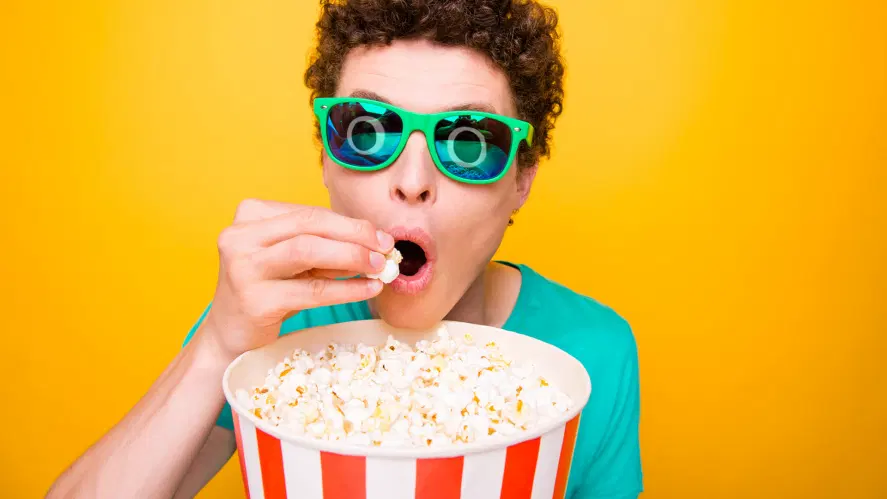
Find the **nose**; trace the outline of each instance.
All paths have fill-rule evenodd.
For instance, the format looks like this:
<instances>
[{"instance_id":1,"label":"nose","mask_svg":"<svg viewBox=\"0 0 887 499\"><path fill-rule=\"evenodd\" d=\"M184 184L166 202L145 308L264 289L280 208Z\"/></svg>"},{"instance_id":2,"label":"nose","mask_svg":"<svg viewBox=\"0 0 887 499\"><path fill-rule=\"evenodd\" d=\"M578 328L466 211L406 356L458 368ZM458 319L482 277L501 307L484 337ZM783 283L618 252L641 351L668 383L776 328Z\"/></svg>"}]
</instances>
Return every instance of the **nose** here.
<instances>
[{"instance_id":1,"label":"nose","mask_svg":"<svg viewBox=\"0 0 887 499\"><path fill-rule=\"evenodd\" d=\"M436 184L438 180L433 162L430 155L425 137L420 132L415 132L409 139L400 156L390 168L392 172L390 187L390 194L392 199L398 202L416 205L425 203L432 204L436 199L437 188Z\"/></svg>"}]
</instances>

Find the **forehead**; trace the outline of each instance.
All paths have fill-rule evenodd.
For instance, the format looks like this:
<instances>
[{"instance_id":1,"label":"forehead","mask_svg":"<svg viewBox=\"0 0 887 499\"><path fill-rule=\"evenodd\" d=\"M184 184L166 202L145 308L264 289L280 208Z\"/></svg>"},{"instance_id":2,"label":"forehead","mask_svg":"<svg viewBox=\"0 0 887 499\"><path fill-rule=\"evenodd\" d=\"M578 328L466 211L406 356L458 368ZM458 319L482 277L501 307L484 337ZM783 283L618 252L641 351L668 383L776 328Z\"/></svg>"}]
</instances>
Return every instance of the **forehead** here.
<instances>
[{"instance_id":1,"label":"forehead","mask_svg":"<svg viewBox=\"0 0 887 499\"><path fill-rule=\"evenodd\" d=\"M462 47L447 47L423 40L398 40L387 46L360 47L349 52L344 62L336 95L347 96L359 91L368 91L379 95L395 105L416 112L434 112L472 104L494 113L515 116L515 109L511 91L505 73L481 53Z\"/></svg>"}]
</instances>

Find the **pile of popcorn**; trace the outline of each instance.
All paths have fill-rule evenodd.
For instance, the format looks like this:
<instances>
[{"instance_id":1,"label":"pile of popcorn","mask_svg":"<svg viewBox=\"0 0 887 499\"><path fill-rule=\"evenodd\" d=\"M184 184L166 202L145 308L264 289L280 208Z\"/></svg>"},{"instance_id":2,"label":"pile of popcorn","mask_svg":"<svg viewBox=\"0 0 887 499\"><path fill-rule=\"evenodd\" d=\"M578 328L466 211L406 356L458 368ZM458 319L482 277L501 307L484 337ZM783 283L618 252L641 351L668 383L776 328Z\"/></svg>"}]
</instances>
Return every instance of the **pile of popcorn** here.
<instances>
[{"instance_id":1,"label":"pile of popcorn","mask_svg":"<svg viewBox=\"0 0 887 499\"><path fill-rule=\"evenodd\" d=\"M284 431L319 439L378 446L435 446L468 443L498 435L509 435L541 425L569 411L572 400L536 374L533 364L519 365L504 358L494 341L478 347L470 334L453 338L442 324L434 341L422 340L413 347L389 337L383 347L331 344L314 355L298 349L269 372L262 386L236 392L237 401L243 408Z\"/></svg>"}]
</instances>

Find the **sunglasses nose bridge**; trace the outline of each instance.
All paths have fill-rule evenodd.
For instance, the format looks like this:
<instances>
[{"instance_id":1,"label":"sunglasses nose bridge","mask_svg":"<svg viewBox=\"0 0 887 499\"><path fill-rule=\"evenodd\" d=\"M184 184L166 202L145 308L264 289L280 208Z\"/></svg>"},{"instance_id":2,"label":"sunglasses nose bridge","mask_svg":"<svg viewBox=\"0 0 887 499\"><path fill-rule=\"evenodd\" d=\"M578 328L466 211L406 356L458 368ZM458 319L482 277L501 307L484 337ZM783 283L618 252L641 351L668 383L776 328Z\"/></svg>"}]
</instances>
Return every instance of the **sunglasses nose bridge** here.
<instances>
[{"instance_id":1,"label":"sunglasses nose bridge","mask_svg":"<svg viewBox=\"0 0 887 499\"><path fill-rule=\"evenodd\" d=\"M429 139L424 130L416 128L409 133L406 142L398 160L405 160L412 164L418 163L424 166L429 166L434 167L429 146Z\"/></svg>"},{"instance_id":2,"label":"sunglasses nose bridge","mask_svg":"<svg viewBox=\"0 0 887 499\"><path fill-rule=\"evenodd\" d=\"M424 133L420 130L414 130L409 133L407 141L400 155L391 166L390 187L392 199L409 204L421 204L427 202L432 202L436 199L437 173L427 143Z\"/></svg>"}]
</instances>

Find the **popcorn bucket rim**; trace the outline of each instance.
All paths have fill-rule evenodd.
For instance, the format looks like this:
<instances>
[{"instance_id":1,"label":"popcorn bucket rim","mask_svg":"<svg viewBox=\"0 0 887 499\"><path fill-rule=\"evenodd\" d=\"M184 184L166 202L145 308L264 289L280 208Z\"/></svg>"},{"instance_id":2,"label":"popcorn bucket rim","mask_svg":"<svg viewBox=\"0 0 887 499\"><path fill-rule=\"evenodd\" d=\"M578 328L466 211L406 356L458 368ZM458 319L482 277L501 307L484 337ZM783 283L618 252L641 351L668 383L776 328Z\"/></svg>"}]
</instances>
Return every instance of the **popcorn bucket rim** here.
<instances>
[{"instance_id":1,"label":"popcorn bucket rim","mask_svg":"<svg viewBox=\"0 0 887 499\"><path fill-rule=\"evenodd\" d=\"M580 397L572 397L574 405L570 410L533 430L520 432L512 436L493 437L465 444L442 447L378 447L323 440L282 432L277 427L247 411L242 410L229 386L229 379L234 368L246 358L290 336L282 336L271 344L243 353L230 363L223 375L222 386L225 397L231 408L241 419L245 418L257 429L281 441L291 443L298 446L339 455L405 459L420 459L447 458L485 452L495 449L504 448L541 437L551 431L565 425L578 416L587 404L591 394L592 386L590 378L584 366L574 357L556 346L523 334L495 327L445 320L440 324L457 324L471 327L495 330L499 332L523 337L523 341L538 343L539 348L553 349L560 353L565 362L576 363L583 375L583 389ZM371 319L306 328L302 332L326 329L358 328L362 325L383 325L389 329L396 330L380 319Z\"/></svg>"}]
</instances>

